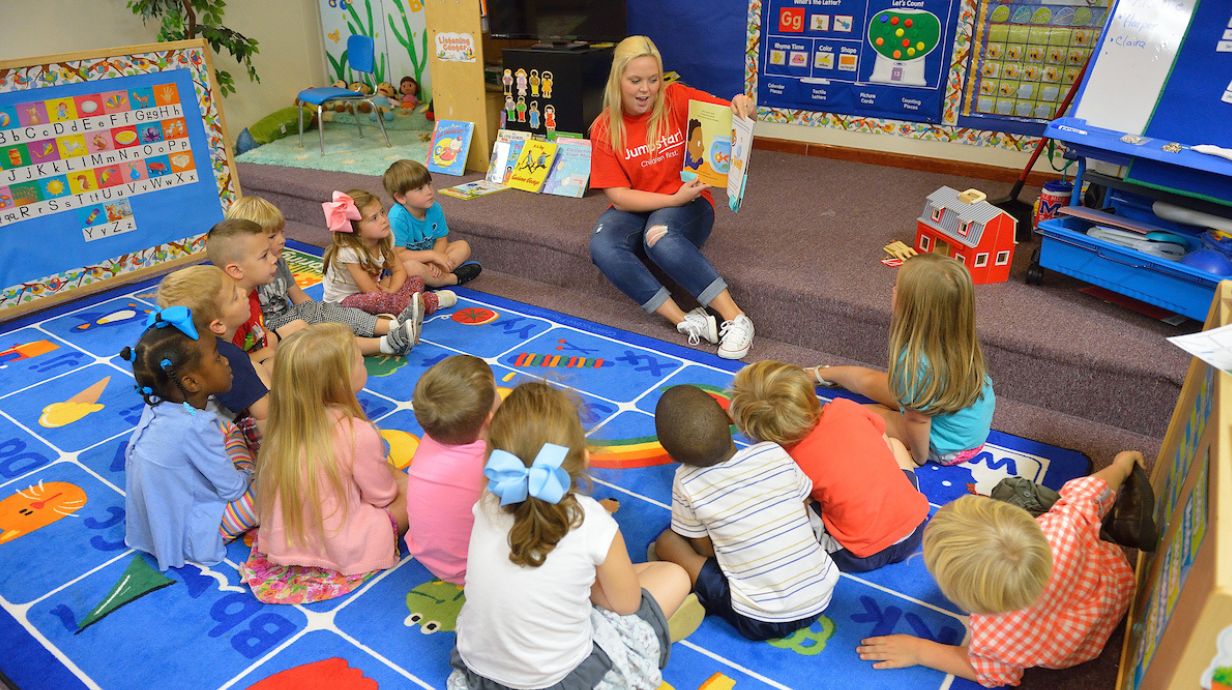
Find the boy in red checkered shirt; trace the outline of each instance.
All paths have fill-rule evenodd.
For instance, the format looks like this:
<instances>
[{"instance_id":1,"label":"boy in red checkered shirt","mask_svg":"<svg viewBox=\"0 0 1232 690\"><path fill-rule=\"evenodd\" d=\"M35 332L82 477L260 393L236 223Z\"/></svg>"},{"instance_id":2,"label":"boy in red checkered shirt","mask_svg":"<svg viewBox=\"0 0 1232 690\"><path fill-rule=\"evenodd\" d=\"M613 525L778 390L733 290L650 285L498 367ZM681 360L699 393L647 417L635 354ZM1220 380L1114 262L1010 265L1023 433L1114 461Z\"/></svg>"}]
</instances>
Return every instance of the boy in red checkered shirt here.
<instances>
[{"instance_id":1,"label":"boy in red checkered shirt","mask_svg":"<svg viewBox=\"0 0 1232 690\"><path fill-rule=\"evenodd\" d=\"M1133 571L1120 547L1100 540L1101 521L1113 503L1116 492L1143 458L1137 451L1120 452L1110 466L1090 476L1069 481L1061 490L1061 498L1048 512L1035 519L1022 508L986 497L965 496L939 510L925 531L923 543L924 562L947 598L971 613L967 646L945 645L903 634L864 639L857 649L861 659L875 661L874 668L896 668L921 665L976 681L987 687L1019 684L1025 668L1038 666L1053 669L1069 668L1097 657L1127 609L1134 587Z\"/></svg>"}]
</instances>

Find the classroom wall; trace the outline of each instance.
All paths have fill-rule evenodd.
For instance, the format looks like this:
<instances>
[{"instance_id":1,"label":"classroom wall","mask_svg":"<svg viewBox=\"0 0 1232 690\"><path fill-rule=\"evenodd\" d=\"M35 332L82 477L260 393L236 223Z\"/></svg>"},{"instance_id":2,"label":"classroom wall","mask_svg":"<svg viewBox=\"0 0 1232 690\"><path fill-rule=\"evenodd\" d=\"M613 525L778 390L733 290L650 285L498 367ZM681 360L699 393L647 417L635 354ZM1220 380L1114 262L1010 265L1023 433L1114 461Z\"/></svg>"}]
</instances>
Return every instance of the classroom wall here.
<instances>
[{"instance_id":1,"label":"classroom wall","mask_svg":"<svg viewBox=\"0 0 1232 690\"><path fill-rule=\"evenodd\" d=\"M223 19L227 26L259 41L259 52L253 60L262 82L255 83L228 57L215 56L215 65L232 73L237 91L224 99L223 109L232 140L246 127L273 111L293 104L295 94L303 88L324 83L324 59L322 55L316 0L262 0L229 3ZM125 0L2 0L7 20L0 24L0 60L38 56L156 42L158 23L143 25L140 18L127 9Z\"/></svg>"}]
</instances>

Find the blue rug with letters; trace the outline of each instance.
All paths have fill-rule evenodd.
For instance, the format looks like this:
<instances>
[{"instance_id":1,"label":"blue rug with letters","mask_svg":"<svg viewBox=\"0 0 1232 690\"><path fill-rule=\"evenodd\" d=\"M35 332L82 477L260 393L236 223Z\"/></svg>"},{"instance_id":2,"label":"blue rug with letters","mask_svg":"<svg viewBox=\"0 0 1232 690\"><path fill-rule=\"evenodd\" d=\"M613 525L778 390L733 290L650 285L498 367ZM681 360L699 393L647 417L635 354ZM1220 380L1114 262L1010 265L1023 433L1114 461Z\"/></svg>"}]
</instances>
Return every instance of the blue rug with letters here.
<instances>
[{"instance_id":1,"label":"blue rug with letters","mask_svg":"<svg viewBox=\"0 0 1232 690\"><path fill-rule=\"evenodd\" d=\"M238 581L236 569L250 548L241 540L232 544L224 563L159 571L150 557L124 546L124 448L144 403L134 394L130 368L115 353L137 339L153 302L153 282L92 296L0 327L0 638L6 642L0 670L21 688L135 687L390 688L444 686L461 597L459 588L437 581L404 551L401 563L345 598L307 606L263 606ZM583 420L591 438L595 495L621 499L618 520L636 562L670 519L672 465L654 439L653 408L663 389L676 384L696 384L723 401L737 362L463 288L457 305L428 319L423 342L407 357L369 357L370 379L360 401L391 447L391 463L408 465L421 433L409 398L420 373L458 351L487 359L502 388L541 377L574 390L584 403ZM780 641L748 642L721 620L711 619L672 650L664 687L683 689L858 687L863 689L976 687L971 683L921 668L877 672L854 653L858 640L871 635L909 633L956 645L964 639L961 612L940 594L918 556L868 574L842 576L829 609L810 627ZM984 494L1004 476L1019 475L1055 488L1088 471L1089 459L1079 453L994 431L983 453L963 466L920 469L921 486L935 508L974 488ZM308 247L286 253L298 282L319 299L320 260Z\"/></svg>"}]
</instances>

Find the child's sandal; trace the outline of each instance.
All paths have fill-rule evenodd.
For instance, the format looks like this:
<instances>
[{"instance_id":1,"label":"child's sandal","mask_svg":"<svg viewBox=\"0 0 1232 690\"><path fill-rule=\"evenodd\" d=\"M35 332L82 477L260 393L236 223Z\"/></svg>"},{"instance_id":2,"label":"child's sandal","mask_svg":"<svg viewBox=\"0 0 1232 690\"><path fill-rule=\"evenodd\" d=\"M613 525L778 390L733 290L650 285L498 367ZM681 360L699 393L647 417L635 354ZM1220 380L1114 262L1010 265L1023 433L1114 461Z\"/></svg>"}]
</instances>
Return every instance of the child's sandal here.
<instances>
[{"instance_id":1,"label":"child's sandal","mask_svg":"<svg viewBox=\"0 0 1232 690\"><path fill-rule=\"evenodd\" d=\"M838 386L838 384L821 377L821 370L829 368L830 365L819 365L811 368L815 382L821 387L834 388Z\"/></svg>"}]
</instances>

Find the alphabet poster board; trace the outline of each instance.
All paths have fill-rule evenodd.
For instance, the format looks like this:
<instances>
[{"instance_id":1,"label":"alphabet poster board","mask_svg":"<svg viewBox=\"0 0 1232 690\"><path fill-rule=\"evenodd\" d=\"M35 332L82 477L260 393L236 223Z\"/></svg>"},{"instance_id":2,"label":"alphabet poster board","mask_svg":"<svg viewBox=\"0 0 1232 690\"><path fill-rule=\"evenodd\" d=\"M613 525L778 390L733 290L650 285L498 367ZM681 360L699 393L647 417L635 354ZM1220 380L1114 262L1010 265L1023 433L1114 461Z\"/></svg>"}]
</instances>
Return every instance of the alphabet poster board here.
<instances>
[{"instance_id":1,"label":"alphabet poster board","mask_svg":"<svg viewBox=\"0 0 1232 690\"><path fill-rule=\"evenodd\" d=\"M1161 538L1153 554L1140 553L1137 568L1137 587L1129 615L1117 686L1118 690L1147 690L1157 688L1227 690L1232 686L1232 544L1227 538L1232 526L1232 494L1232 377L1194 357L1190 366L1161 449L1150 476L1156 500L1155 518ZM1221 282L1205 326L1207 330L1232 323L1232 281Z\"/></svg>"},{"instance_id":2,"label":"alphabet poster board","mask_svg":"<svg viewBox=\"0 0 1232 690\"><path fill-rule=\"evenodd\" d=\"M221 109L215 97L214 74L207 45L200 39L0 62L0 320L47 306L56 300L73 298L84 289L96 291L190 260L204 248L204 232L219 220L239 192Z\"/></svg>"}]
</instances>

